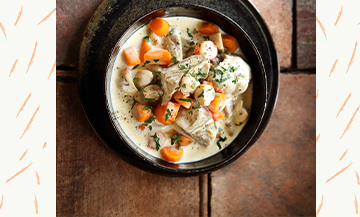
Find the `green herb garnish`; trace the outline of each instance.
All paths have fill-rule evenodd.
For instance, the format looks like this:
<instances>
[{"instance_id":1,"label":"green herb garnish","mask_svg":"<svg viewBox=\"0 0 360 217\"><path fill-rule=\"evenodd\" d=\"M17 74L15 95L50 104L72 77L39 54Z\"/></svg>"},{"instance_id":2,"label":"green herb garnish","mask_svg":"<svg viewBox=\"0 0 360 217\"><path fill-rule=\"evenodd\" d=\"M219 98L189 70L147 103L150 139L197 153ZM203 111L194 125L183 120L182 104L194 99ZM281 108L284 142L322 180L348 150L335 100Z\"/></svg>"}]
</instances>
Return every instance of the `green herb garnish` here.
<instances>
[{"instance_id":1,"label":"green herb garnish","mask_svg":"<svg viewBox=\"0 0 360 217\"><path fill-rule=\"evenodd\" d=\"M244 123L242 122L238 123L240 124L235 124L236 126L240 126Z\"/></svg>"},{"instance_id":2,"label":"green herb garnish","mask_svg":"<svg viewBox=\"0 0 360 217\"><path fill-rule=\"evenodd\" d=\"M167 121L169 116L172 117L173 117L170 110L168 108L167 111L165 115L165 123Z\"/></svg>"},{"instance_id":3,"label":"green herb garnish","mask_svg":"<svg viewBox=\"0 0 360 217\"><path fill-rule=\"evenodd\" d=\"M178 65L179 69L182 70L186 69L187 68L183 65Z\"/></svg>"},{"instance_id":4,"label":"green herb garnish","mask_svg":"<svg viewBox=\"0 0 360 217\"><path fill-rule=\"evenodd\" d=\"M170 33L168 34L173 34L175 32L172 30L168 32Z\"/></svg>"},{"instance_id":5,"label":"green herb garnish","mask_svg":"<svg viewBox=\"0 0 360 217\"><path fill-rule=\"evenodd\" d=\"M196 44L192 41L192 43L191 41L189 45L191 46Z\"/></svg>"},{"instance_id":6,"label":"green herb garnish","mask_svg":"<svg viewBox=\"0 0 360 217\"><path fill-rule=\"evenodd\" d=\"M192 102L192 99L186 99L180 98L179 101Z\"/></svg>"},{"instance_id":7,"label":"green herb garnish","mask_svg":"<svg viewBox=\"0 0 360 217\"><path fill-rule=\"evenodd\" d=\"M160 139L157 135L157 133L156 133L152 136L151 137L155 139L156 145L156 149L158 152L161 146L160 143Z\"/></svg>"},{"instance_id":8,"label":"green herb garnish","mask_svg":"<svg viewBox=\"0 0 360 217\"><path fill-rule=\"evenodd\" d=\"M131 69L133 70L137 68L140 64L138 64L136 65Z\"/></svg>"},{"instance_id":9,"label":"green herb garnish","mask_svg":"<svg viewBox=\"0 0 360 217\"><path fill-rule=\"evenodd\" d=\"M145 100L150 101L155 101L155 99L153 98L145 98Z\"/></svg>"},{"instance_id":10,"label":"green herb garnish","mask_svg":"<svg viewBox=\"0 0 360 217\"><path fill-rule=\"evenodd\" d=\"M173 55L172 62L175 63L177 62L177 58L174 56Z\"/></svg>"},{"instance_id":11,"label":"green herb garnish","mask_svg":"<svg viewBox=\"0 0 360 217\"><path fill-rule=\"evenodd\" d=\"M185 88L186 88L186 84L183 84L182 87Z\"/></svg>"},{"instance_id":12,"label":"green herb garnish","mask_svg":"<svg viewBox=\"0 0 360 217\"><path fill-rule=\"evenodd\" d=\"M209 40L209 36L203 36L204 39L208 41Z\"/></svg>"},{"instance_id":13,"label":"green herb garnish","mask_svg":"<svg viewBox=\"0 0 360 217\"><path fill-rule=\"evenodd\" d=\"M184 136L178 133L175 135L170 136L171 140L171 145L177 144L176 143L180 146L180 142L182 142L182 140L179 140Z\"/></svg>"},{"instance_id":14,"label":"green herb garnish","mask_svg":"<svg viewBox=\"0 0 360 217\"><path fill-rule=\"evenodd\" d=\"M189 32L189 28L187 28L187 32L189 37L193 38L193 37Z\"/></svg>"},{"instance_id":15,"label":"green herb garnish","mask_svg":"<svg viewBox=\"0 0 360 217\"><path fill-rule=\"evenodd\" d=\"M160 76L161 72L162 71L155 71L157 72L153 72L153 74L159 74Z\"/></svg>"},{"instance_id":16,"label":"green herb garnish","mask_svg":"<svg viewBox=\"0 0 360 217\"><path fill-rule=\"evenodd\" d=\"M134 78L133 81L134 84L137 80L138 82L138 78Z\"/></svg>"},{"instance_id":17,"label":"green herb garnish","mask_svg":"<svg viewBox=\"0 0 360 217\"><path fill-rule=\"evenodd\" d=\"M204 89L202 92L198 97L198 98L203 97L204 97Z\"/></svg>"},{"instance_id":18,"label":"green herb garnish","mask_svg":"<svg viewBox=\"0 0 360 217\"><path fill-rule=\"evenodd\" d=\"M191 86L193 90L195 88L196 84L196 82L193 82L192 86Z\"/></svg>"},{"instance_id":19,"label":"green herb garnish","mask_svg":"<svg viewBox=\"0 0 360 217\"><path fill-rule=\"evenodd\" d=\"M145 67L145 65L150 63L152 61L146 60L143 65L142 67Z\"/></svg>"},{"instance_id":20,"label":"green herb garnish","mask_svg":"<svg viewBox=\"0 0 360 217\"><path fill-rule=\"evenodd\" d=\"M134 101L132 105L131 110L132 110L137 102L134 98Z\"/></svg>"},{"instance_id":21,"label":"green herb garnish","mask_svg":"<svg viewBox=\"0 0 360 217\"><path fill-rule=\"evenodd\" d=\"M144 39L146 42L150 42L150 40L149 36L145 36Z\"/></svg>"},{"instance_id":22,"label":"green herb garnish","mask_svg":"<svg viewBox=\"0 0 360 217\"><path fill-rule=\"evenodd\" d=\"M154 59L154 61L155 63L159 61L159 59Z\"/></svg>"},{"instance_id":23,"label":"green herb garnish","mask_svg":"<svg viewBox=\"0 0 360 217\"><path fill-rule=\"evenodd\" d=\"M219 139L216 144L217 144L217 145L219 148L220 150L222 148L220 144L220 142L222 142L226 141L227 138L225 137L221 137L221 135L219 135Z\"/></svg>"}]
</instances>

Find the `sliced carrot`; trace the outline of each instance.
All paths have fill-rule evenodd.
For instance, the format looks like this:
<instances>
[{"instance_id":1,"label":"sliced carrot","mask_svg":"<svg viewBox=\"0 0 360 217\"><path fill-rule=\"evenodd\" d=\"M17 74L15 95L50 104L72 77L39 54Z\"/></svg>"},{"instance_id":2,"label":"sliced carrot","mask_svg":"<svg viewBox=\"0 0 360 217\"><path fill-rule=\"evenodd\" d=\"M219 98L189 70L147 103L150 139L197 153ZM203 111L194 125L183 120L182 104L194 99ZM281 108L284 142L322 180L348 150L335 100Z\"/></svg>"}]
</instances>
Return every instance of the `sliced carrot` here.
<instances>
[{"instance_id":1,"label":"sliced carrot","mask_svg":"<svg viewBox=\"0 0 360 217\"><path fill-rule=\"evenodd\" d=\"M144 130L145 128L145 126L141 124L140 127L141 130Z\"/></svg>"},{"instance_id":2,"label":"sliced carrot","mask_svg":"<svg viewBox=\"0 0 360 217\"><path fill-rule=\"evenodd\" d=\"M179 91L177 91L173 96L173 97L175 100L176 101L181 105L186 108L189 109L192 103L192 99L189 97L184 97L184 95Z\"/></svg>"},{"instance_id":3,"label":"sliced carrot","mask_svg":"<svg viewBox=\"0 0 360 217\"><path fill-rule=\"evenodd\" d=\"M144 39L142 39L142 42L140 52L140 58L141 62L144 62L144 54L150 50L152 49L150 48L152 48L150 43L149 43Z\"/></svg>"},{"instance_id":4,"label":"sliced carrot","mask_svg":"<svg viewBox=\"0 0 360 217\"><path fill-rule=\"evenodd\" d=\"M194 53L196 55L201 55L205 54L206 58L210 59L210 60L214 59L217 55L218 51L215 45L212 41L203 41L201 42L195 46Z\"/></svg>"},{"instance_id":5,"label":"sliced carrot","mask_svg":"<svg viewBox=\"0 0 360 217\"><path fill-rule=\"evenodd\" d=\"M179 142L180 146L187 146L193 142L194 141L190 138L184 135L179 133L175 130L174 129L172 135L178 135L176 134L182 135L182 136Z\"/></svg>"},{"instance_id":6,"label":"sliced carrot","mask_svg":"<svg viewBox=\"0 0 360 217\"><path fill-rule=\"evenodd\" d=\"M149 119L151 115L151 111L150 107L148 107L140 103L136 103L134 107L135 108L135 112L137 119L139 122L143 122Z\"/></svg>"},{"instance_id":7,"label":"sliced carrot","mask_svg":"<svg viewBox=\"0 0 360 217\"><path fill-rule=\"evenodd\" d=\"M207 106L208 109L214 112L218 112L223 110L225 106L226 95L222 93L217 93L216 91L215 96L213 102L212 100L209 106Z\"/></svg>"},{"instance_id":8,"label":"sliced carrot","mask_svg":"<svg viewBox=\"0 0 360 217\"><path fill-rule=\"evenodd\" d=\"M140 63L140 60L137 54L133 48L134 47L128 47L123 50L127 64L128 66L132 66L136 65Z\"/></svg>"},{"instance_id":9,"label":"sliced carrot","mask_svg":"<svg viewBox=\"0 0 360 217\"><path fill-rule=\"evenodd\" d=\"M212 114L213 118L215 121L219 121L225 119L225 118L222 112L216 112L210 111Z\"/></svg>"},{"instance_id":10,"label":"sliced carrot","mask_svg":"<svg viewBox=\"0 0 360 217\"><path fill-rule=\"evenodd\" d=\"M161 154L164 159L171 162L176 162L180 160L183 155L183 150L181 147L179 151L175 146L164 146L160 151Z\"/></svg>"},{"instance_id":11,"label":"sliced carrot","mask_svg":"<svg viewBox=\"0 0 360 217\"><path fill-rule=\"evenodd\" d=\"M171 59L171 54L167 50L159 48L153 48L144 54L144 61L151 61L152 64L164 65L168 65L170 63Z\"/></svg>"},{"instance_id":12,"label":"sliced carrot","mask_svg":"<svg viewBox=\"0 0 360 217\"><path fill-rule=\"evenodd\" d=\"M176 103L169 101L165 106L161 105L161 103L158 104L155 110L155 116L160 123L165 124L171 124L175 119L177 115L180 105L177 103Z\"/></svg>"},{"instance_id":13,"label":"sliced carrot","mask_svg":"<svg viewBox=\"0 0 360 217\"><path fill-rule=\"evenodd\" d=\"M232 53L236 51L237 50L239 46L237 40L233 37L229 35L222 35L223 46L226 48L224 49L226 49Z\"/></svg>"},{"instance_id":14,"label":"sliced carrot","mask_svg":"<svg viewBox=\"0 0 360 217\"><path fill-rule=\"evenodd\" d=\"M219 30L218 26L212 23L208 22L204 23L203 23L199 30L200 33L210 35L214 33L219 32Z\"/></svg>"},{"instance_id":15,"label":"sliced carrot","mask_svg":"<svg viewBox=\"0 0 360 217\"><path fill-rule=\"evenodd\" d=\"M169 31L169 23L165 20L159 17L154 19L150 22L150 30L159 36L163 36L166 35Z\"/></svg>"}]
</instances>

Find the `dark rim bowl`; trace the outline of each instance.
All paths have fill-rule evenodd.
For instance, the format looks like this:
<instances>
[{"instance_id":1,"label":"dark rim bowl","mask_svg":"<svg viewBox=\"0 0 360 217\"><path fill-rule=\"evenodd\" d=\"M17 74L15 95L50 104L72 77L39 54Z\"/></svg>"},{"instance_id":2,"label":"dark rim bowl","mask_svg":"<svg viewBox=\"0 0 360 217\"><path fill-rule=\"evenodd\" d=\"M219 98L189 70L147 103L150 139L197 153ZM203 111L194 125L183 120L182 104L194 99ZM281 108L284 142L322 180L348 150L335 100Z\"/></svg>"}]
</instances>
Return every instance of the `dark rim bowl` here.
<instances>
[{"instance_id":1,"label":"dark rim bowl","mask_svg":"<svg viewBox=\"0 0 360 217\"><path fill-rule=\"evenodd\" d=\"M195 175L204 173L218 169L239 157L246 147L252 145L257 138L256 134L264 118L268 97L267 79L262 59L258 51L253 42L242 28L230 18L219 12L203 6L195 5L177 5L164 8L160 8L143 16L138 19L119 36L119 39L113 47L106 70L105 85L106 107L113 126L124 144L137 156L139 161L143 161L158 168L158 172L173 174L176 173L181 176ZM172 164L152 156L148 154L131 141L131 140L124 132L120 125L116 120L111 102L110 87L110 83L114 61L125 41L140 28L149 23L151 19L159 16L166 17L183 16L197 18L214 23L220 27L225 32L230 34L236 38L250 66L252 71L253 93L251 109L248 120L243 129L233 142L216 154L205 159L196 162Z\"/></svg>"}]
</instances>

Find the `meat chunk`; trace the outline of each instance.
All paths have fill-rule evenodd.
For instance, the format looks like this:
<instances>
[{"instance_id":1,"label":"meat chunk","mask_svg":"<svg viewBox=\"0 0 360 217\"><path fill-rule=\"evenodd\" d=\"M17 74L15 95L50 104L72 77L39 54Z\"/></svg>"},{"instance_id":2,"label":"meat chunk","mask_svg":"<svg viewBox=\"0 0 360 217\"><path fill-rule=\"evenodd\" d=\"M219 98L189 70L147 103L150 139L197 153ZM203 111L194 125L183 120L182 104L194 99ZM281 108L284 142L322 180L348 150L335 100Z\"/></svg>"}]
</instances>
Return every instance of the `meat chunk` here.
<instances>
[{"instance_id":1,"label":"meat chunk","mask_svg":"<svg viewBox=\"0 0 360 217\"><path fill-rule=\"evenodd\" d=\"M182 61L183 59L182 43L180 35L180 30L179 30L176 28L171 28L170 33L165 36L164 41L165 48L170 52L171 56L176 57L177 61Z\"/></svg>"},{"instance_id":2,"label":"meat chunk","mask_svg":"<svg viewBox=\"0 0 360 217\"><path fill-rule=\"evenodd\" d=\"M144 88L143 95L144 93L145 100L156 101L162 96L163 92L160 86L155 84L154 85L150 85Z\"/></svg>"},{"instance_id":3,"label":"meat chunk","mask_svg":"<svg viewBox=\"0 0 360 217\"><path fill-rule=\"evenodd\" d=\"M180 82L185 72L189 70L190 71L196 66L205 60L205 56L201 55L195 55L187 58L175 65L169 67L165 69L161 72L161 82L164 93L162 99L162 105L164 105L170 100L172 96L179 87L180 86ZM180 69L179 65L186 67L184 69Z\"/></svg>"},{"instance_id":4,"label":"meat chunk","mask_svg":"<svg viewBox=\"0 0 360 217\"><path fill-rule=\"evenodd\" d=\"M201 107L199 103L195 101L193 108L187 109L181 107L175 121L176 124L198 143L206 146L212 144L216 137L216 129L214 125L214 121L212 118L211 112L206 109L205 107Z\"/></svg>"}]
</instances>

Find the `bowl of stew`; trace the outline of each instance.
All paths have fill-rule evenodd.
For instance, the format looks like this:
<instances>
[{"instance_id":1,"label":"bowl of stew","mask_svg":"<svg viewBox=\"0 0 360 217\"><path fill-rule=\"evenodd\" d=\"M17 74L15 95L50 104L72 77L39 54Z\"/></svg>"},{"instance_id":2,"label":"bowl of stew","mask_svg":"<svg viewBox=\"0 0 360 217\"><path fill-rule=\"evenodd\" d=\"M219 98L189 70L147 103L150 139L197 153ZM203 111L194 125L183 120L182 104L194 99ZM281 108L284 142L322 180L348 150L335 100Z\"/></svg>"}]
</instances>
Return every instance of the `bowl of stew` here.
<instances>
[{"instance_id":1,"label":"bowl of stew","mask_svg":"<svg viewBox=\"0 0 360 217\"><path fill-rule=\"evenodd\" d=\"M203 6L186 4L160 8L149 12L136 19L119 35L108 57L104 77L104 98L106 109L112 128L113 136L117 138L117 144L113 143L107 145L114 150L114 146L121 146L130 156L127 161L140 168L158 174L174 176L185 176L198 175L213 171L232 162L253 144L265 126L269 118L266 114L270 91L263 59L253 41L243 29L234 21L220 12Z\"/></svg>"}]
</instances>

